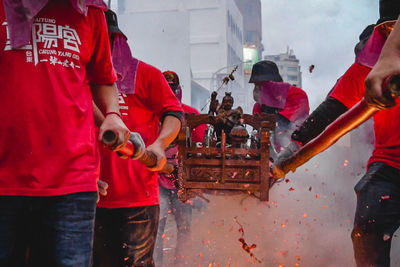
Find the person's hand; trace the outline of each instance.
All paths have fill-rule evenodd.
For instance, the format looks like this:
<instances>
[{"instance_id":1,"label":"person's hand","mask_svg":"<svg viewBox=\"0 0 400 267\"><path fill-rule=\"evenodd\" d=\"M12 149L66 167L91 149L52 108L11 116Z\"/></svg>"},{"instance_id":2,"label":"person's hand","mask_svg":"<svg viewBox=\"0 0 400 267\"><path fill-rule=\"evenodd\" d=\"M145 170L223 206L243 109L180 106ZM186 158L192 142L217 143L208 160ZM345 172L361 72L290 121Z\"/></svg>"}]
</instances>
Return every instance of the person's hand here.
<instances>
[{"instance_id":1,"label":"person's hand","mask_svg":"<svg viewBox=\"0 0 400 267\"><path fill-rule=\"evenodd\" d=\"M280 152L279 152L278 156L274 163L271 167L270 169L271 177L275 179L280 179L284 177L285 177L286 173L282 170L282 163L287 159L293 156L301 147L299 143L292 141Z\"/></svg>"},{"instance_id":2,"label":"person's hand","mask_svg":"<svg viewBox=\"0 0 400 267\"><path fill-rule=\"evenodd\" d=\"M391 59L381 58L366 78L365 83L366 88L365 89L364 97L367 103L372 106L378 109L386 109L394 106L396 101L390 96L390 91L383 91L383 85L386 81L386 78L396 74L400 74L400 59L397 63L393 58Z\"/></svg>"},{"instance_id":3,"label":"person's hand","mask_svg":"<svg viewBox=\"0 0 400 267\"><path fill-rule=\"evenodd\" d=\"M160 144L157 143L153 143L153 144L147 147L147 150L154 153L155 154L157 158L157 162L155 166L147 168L151 171L158 171L162 170L167 161L164 149L163 148Z\"/></svg>"},{"instance_id":4,"label":"person's hand","mask_svg":"<svg viewBox=\"0 0 400 267\"><path fill-rule=\"evenodd\" d=\"M101 196L105 196L107 195L107 191L108 185L107 183L101 180L99 180L97 181L98 191L98 202L101 194Z\"/></svg>"},{"instance_id":5,"label":"person's hand","mask_svg":"<svg viewBox=\"0 0 400 267\"><path fill-rule=\"evenodd\" d=\"M130 132L120 117L116 114L111 113L106 116L102 124L101 125L99 133L99 141L102 141L103 136L104 132L109 130L114 131L117 135L118 136L117 140L114 144L109 147L112 150L117 150L122 147L125 146L130 136Z\"/></svg>"},{"instance_id":6,"label":"person's hand","mask_svg":"<svg viewBox=\"0 0 400 267\"><path fill-rule=\"evenodd\" d=\"M105 181L99 180L97 182L98 187L98 191L100 195L105 196L107 195L108 184Z\"/></svg>"},{"instance_id":7,"label":"person's hand","mask_svg":"<svg viewBox=\"0 0 400 267\"><path fill-rule=\"evenodd\" d=\"M284 173L278 163L274 163L270 168L270 177L276 180L278 180L285 177L286 173Z\"/></svg>"},{"instance_id":8,"label":"person's hand","mask_svg":"<svg viewBox=\"0 0 400 267\"><path fill-rule=\"evenodd\" d=\"M386 92L382 89L382 85L388 77L400 74L400 19L398 19L394 26L393 30L389 35L383 47L377 62L367 77L365 81L366 88L364 97L367 103L379 109L384 109L394 106L395 102L391 96L390 98L390 92Z\"/></svg>"}]
</instances>

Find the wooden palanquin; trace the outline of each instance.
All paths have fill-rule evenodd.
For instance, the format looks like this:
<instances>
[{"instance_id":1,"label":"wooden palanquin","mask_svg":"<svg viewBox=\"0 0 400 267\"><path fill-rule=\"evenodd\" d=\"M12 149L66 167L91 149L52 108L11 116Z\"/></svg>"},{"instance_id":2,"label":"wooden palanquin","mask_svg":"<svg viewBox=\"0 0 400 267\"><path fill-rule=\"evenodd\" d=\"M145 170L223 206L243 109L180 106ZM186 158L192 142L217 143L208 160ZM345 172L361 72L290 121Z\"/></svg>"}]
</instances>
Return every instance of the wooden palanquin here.
<instances>
[{"instance_id":1,"label":"wooden palanquin","mask_svg":"<svg viewBox=\"0 0 400 267\"><path fill-rule=\"evenodd\" d=\"M192 130L201 124L215 125L216 121L214 117L203 114L198 115L192 114L186 114L184 122L178 137L179 150L178 157L178 185L180 200L185 201L194 196L207 189L216 190L238 190L253 194L263 201L268 200L270 183L269 172L269 132L275 129L275 116L267 114L259 114L255 115L243 114L241 120L242 124L253 130L257 131L257 145L253 146L244 145L240 147L231 146L231 147L225 145L225 134L223 134L221 145L209 145L204 142L201 146L197 146L192 142L191 137Z\"/></svg>"}]
</instances>

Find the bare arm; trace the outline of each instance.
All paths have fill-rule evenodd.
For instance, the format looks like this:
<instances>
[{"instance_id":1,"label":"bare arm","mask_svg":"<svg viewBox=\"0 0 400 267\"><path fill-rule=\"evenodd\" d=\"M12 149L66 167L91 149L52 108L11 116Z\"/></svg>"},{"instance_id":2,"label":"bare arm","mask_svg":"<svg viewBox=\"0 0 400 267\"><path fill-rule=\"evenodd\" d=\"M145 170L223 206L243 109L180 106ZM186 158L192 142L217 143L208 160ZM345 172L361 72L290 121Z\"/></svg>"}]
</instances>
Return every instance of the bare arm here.
<instances>
[{"instance_id":1,"label":"bare arm","mask_svg":"<svg viewBox=\"0 0 400 267\"><path fill-rule=\"evenodd\" d=\"M400 74L400 16L395 25L393 30L386 41L379 58L376 64L371 71L367 77L365 83L366 87L365 92L365 99L368 103L376 106L379 108L387 108L389 104L387 100L382 96L382 84L386 78L393 75Z\"/></svg>"},{"instance_id":2,"label":"bare arm","mask_svg":"<svg viewBox=\"0 0 400 267\"><path fill-rule=\"evenodd\" d=\"M93 109L94 115L95 125L100 128L105 118L104 115L94 102L93 103Z\"/></svg>"},{"instance_id":3,"label":"bare arm","mask_svg":"<svg viewBox=\"0 0 400 267\"><path fill-rule=\"evenodd\" d=\"M118 93L117 88L115 84L107 85L100 85L92 84L91 87L93 99L94 102L99 109L94 108L96 124L100 124L99 140L102 140L103 135L105 131L110 130L114 131L118 133L118 141L113 148L115 149L120 146L126 144L129 137L130 132L123 122L121 118L116 114L119 114ZM101 114L105 114L105 118L101 124Z\"/></svg>"},{"instance_id":4,"label":"bare arm","mask_svg":"<svg viewBox=\"0 0 400 267\"><path fill-rule=\"evenodd\" d=\"M181 123L179 119L173 116L166 116L164 120L158 137L147 149L152 152L156 154L157 158L157 165L149 170L158 171L162 169L166 162L165 150L174 140L178 134L181 127Z\"/></svg>"}]
</instances>

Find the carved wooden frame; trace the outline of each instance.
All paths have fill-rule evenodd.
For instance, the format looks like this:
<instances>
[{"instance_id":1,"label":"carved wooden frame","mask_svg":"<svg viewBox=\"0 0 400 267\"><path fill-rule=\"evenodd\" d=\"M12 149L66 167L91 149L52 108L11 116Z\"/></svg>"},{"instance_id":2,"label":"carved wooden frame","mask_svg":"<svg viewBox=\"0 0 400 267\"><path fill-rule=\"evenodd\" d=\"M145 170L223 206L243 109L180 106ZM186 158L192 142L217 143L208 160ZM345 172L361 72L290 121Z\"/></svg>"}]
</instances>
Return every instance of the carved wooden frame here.
<instances>
[{"instance_id":1,"label":"carved wooden frame","mask_svg":"<svg viewBox=\"0 0 400 267\"><path fill-rule=\"evenodd\" d=\"M270 181L269 174L269 132L275 129L276 120L274 115L266 114L257 114L253 116L248 114L242 114L242 123L251 126L258 131L260 138L260 144L259 148L250 148L250 149L230 147L226 147L224 143L225 138L224 133L221 147L197 147L192 143L191 136L192 130L201 124L206 124L215 125L215 118L206 114L186 114L183 124L178 136L178 143L179 147L178 160L179 176L178 181L180 198L183 202L197 194L196 192L207 189L220 190L239 190L249 192L256 195L259 194L260 200L264 201L268 200L269 196Z\"/></svg>"}]
</instances>

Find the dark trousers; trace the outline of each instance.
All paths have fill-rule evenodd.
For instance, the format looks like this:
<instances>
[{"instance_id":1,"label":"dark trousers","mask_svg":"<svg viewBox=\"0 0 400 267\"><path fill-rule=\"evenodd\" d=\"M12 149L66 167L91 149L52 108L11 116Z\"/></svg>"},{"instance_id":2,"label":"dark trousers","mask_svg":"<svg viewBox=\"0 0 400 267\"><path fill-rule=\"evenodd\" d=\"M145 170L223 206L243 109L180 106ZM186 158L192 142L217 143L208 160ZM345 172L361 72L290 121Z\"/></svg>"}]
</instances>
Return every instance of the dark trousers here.
<instances>
[{"instance_id":1,"label":"dark trousers","mask_svg":"<svg viewBox=\"0 0 400 267\"><path fill-rule=\"evenodd\" d=\"M155 252L154 256L158 266L163 266L163 245L164 239L162 238L166 224L168 214L172 214L174 215L177 228L177 237L175 251L175 266L179 265L184 261L182 257L183 255L182 253L186 248L186 252L190 247L190 229L192 217L192 205L185 203L183 203L178 199L177 190L172 190L166 189L160 186L160 218L157 237Z\"/></svg>"},{"instance_id":2,"label":"dark trousers","mask_svg":"<svg viewBox=\"0 0 400 267\"><path fill-rule=\"evenodd\" d=\"M95 227L94 250L94 266L97 267L152 267L154 266L153 256L154 248L157 232L159 216L159 205L153 206L137 207L113 209L97 208Z\"/></svg>"},{"instance_id":3,"label":"dark trousers","mask_svg":"<svg viewBox=\"0 0 400 267\"><path fill-rule=\"evenodd\" d=\"M390 266L390 255L391 243L393 235L400 225L400 171L397 169L379 162L372 164L367 172L355 187L357 198L357 205L353 230L351 234L352 238L356 262L358 267L371 266L378 267Z\"/></svg>"},{"instance_id":4,"label":"dark trousers","mask_svg":"<svg viewBox=\"0 0 400 267\"><path fill-rule=\"evenodd\" d=\"M97 196L97 192L84 192L72 194L50 197L0 196L0 267L21 266L38 266L87 267L91 265L91 258L92 252L94 219Z\"/></svg>"}]
</instances>

